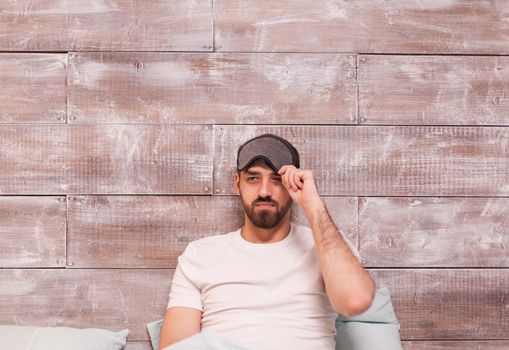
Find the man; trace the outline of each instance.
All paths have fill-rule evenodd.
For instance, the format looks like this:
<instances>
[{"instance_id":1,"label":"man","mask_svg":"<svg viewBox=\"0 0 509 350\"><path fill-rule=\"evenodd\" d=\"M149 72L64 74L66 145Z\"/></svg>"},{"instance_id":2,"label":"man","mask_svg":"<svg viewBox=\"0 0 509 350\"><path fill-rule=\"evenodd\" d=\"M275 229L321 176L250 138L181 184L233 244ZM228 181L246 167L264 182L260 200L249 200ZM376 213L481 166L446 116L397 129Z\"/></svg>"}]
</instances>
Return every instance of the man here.
<instances>
[{"instance_id":1,"label":"man","mask_svg":"<svg viewBox=\"0 0 509 350\"><path fill-rule=\"evenodd\" d=\"M204 331L211 331L240 346L256 350L281 349L335 349L335 320L338 313L350 317L363 312L370 306L375 294L375 283L359 262L360 257L353 247L336 228L318 192L312 171L300 169L299 153L287 140L271 134L264 134L247 141L238 149L237 172L234 177L234 187L242 202L245 211L243 227L230 233L206 237L189 243L179 259L172 283L167 311L161 331L160 349L183 339ZM290 223L290 208L293 201L303 208L311 229Z\"/></svg>"}]
</instances>

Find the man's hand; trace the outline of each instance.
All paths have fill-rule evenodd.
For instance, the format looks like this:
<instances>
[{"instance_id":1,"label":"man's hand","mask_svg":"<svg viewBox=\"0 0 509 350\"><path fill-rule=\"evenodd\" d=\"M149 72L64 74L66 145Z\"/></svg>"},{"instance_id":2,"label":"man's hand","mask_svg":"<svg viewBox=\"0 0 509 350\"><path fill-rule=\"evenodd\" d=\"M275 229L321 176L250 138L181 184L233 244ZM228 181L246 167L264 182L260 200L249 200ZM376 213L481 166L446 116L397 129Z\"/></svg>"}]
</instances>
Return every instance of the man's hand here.
<instances>
[{"instance_id":1,"label":"man's hand","mask_svg":"<svg viewBox=\"0 0 509 350\"><path fill-rule=\"evenodd\" d=\"M310 170L297 169L294 165L285 165L280 168L278 173L282 178L283 185L288 191L293 201L300 205L306 210L310 209L314 206L319 205L323 205L323 203L318 192L313 172Z\"/></svg>"}]
</instances>

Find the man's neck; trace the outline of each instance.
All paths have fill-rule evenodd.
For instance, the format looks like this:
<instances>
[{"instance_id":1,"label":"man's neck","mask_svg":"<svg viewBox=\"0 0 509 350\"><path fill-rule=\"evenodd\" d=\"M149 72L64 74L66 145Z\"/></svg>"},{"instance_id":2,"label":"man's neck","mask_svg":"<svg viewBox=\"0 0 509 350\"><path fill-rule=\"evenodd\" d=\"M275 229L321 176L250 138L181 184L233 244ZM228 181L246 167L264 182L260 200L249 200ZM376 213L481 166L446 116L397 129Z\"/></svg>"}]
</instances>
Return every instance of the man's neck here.
<instances>
[{"instance_id":1,"label":"man's neck","mask_svg":"<svg viewBox=\"0 0 509 350\"><path fill-rule=\"evenodd\" d=\"M256 227L246 216L244 222L244 226L241 230L241 234L244 239L252 243L274 243L282 240L287 237L290 231L291 225L290 220L285 217L276 227L268 229Z\"/></svg>"}]
</instances>

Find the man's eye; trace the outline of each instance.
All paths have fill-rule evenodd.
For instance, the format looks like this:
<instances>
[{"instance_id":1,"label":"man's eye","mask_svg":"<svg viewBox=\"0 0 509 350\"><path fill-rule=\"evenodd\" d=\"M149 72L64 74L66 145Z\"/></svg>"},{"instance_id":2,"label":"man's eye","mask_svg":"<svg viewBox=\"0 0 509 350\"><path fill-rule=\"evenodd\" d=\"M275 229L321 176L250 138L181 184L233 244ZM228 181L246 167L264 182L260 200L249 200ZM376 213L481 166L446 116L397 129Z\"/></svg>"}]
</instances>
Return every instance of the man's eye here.
<instances>
[{"instance_id":1,"label":"man's eye","mask_svg":"<svg viewBox=\"0 0 509 350\"><path fill-rule=\"evenodd\" d=\"M255 177L249 177L246 179L251 180L253 180L257 178Z\"/></svg>"}]
</instances>

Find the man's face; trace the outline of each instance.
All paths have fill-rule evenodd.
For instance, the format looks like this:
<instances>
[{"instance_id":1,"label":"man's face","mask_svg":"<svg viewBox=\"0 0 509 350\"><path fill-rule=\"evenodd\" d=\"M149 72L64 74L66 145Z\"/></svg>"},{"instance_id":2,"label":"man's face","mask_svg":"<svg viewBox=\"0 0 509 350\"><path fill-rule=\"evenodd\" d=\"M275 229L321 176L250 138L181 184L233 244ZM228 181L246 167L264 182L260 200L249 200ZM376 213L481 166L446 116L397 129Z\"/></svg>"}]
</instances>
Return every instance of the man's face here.
<instances>
[{"instance_id":1,"label":"man's face","mask_svg":"<svg viewBox=\"0 0 509 350\"><path fill-rule=\"evenodd\" d=\"M290 195L282 183L281 178L272 168L262 163L254 163L256 164L244 171L239 175L235 174L235 191L240 197L245 211L248 217L254 225L260 228L272 228L277 226L283 218L291 206L292 202Z\"/></svg>"}]
</instances>

